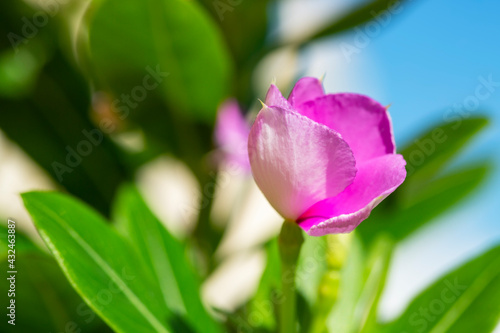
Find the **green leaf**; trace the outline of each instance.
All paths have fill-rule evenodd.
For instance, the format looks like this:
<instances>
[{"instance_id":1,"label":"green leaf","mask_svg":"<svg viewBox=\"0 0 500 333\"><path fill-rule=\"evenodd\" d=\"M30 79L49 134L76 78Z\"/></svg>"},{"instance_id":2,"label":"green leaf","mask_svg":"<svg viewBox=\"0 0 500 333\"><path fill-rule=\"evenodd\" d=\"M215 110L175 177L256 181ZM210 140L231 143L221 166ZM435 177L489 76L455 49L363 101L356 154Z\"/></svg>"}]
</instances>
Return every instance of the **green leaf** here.
<instances>
[{"instance_id":1,"label":"green leaf","mask_svg":"<svg viewBox=\"0 0 500 333\"><path fill-rule=\"evenodd\" d=\"M97 330L101 332L112 332L105 325L85 303L72 288L65 278L55 260L40 251L18 248L20 243L16 242L16 264L15 299L16 315L15 326L7 323L8 317L0 322L0 332L75 332L79 329L83 332L93 332ZM7 257L2 255L0 269L4 272L1 276L4 281L9 277ZM6 306L11 303L6 290L1 297L2 303ZM16 241L20 240L16 234Z\"/></svg>"},{"instance_id":2,"label":"green leaf","mask_svg":"<svg viewBox=\"0 0 500 333\"><path fill-rule=\"evenodd\" d=\"M54 259L36 245L17 227L15 234L15 269L9 268L8 255L14 252L7 252L8 239L7 235L12 235L3 223L0 227L0 247L6 250L1 252L0 263L3 281L10 276L9 271L16 271L15 289L16 325L8 324L6 320L0 322L0 332L32 332L36 331L51 332L62 332L75 329L80 329L86 332L93 332L96 328L103 332L111 332L71 287ZM2 294L2 304L10 305L10 298L7 292Z\"/></svg>"},{"instance_id":3,"label":"green leaf","mask_svg":"<svg viewBox=\"0 0 500 333\"><path fill-rule=\"evenodd\" d=\"M427 181L435 175L460 152L463 147L478 133L488 124L488 119L484 118L468 118L457 121L441 124L429 130L404 148L399 152L404 156L407 163L407 168L408 175L403 187L412 187L421 185L422 181Z\"/></svg>"},{"instance_id":4,"label":"green leaf","mask_svg":"<svg viewBox=\"0 0 500 333\"><path fill-rule=\"evenodd\" d=\"M150 274L145 264L129 244L112 229L101 216L82 203L63 194L48 192L29 192L22 195L26 207L31 215L40 234L73 286L93 310L117 332L160 332L164 333L171 332L167 323L175 319L158 296L161 292L156 282Z\"/></svg>"},{"instance_id":5,"label":"green leaf","mask_svg":"<svg viewBox=\"0 0 500 333\"><path fill-rule=\"evenodd\" d=\"M418 229L447 211L453 207L481 185L491 170L489 163L483 163L475 166L470 166L451 172L428 183L425 188L416 193L411 200L401 204L391 210L385 210L380 207L373 212L374 216L365 222L357 229L363 240L368 241L374 239L375 236L381 232L390 234L395 240L400 241Z\"/></svg>"},{"instance_id":6,"label":"green leaf","mask_svg":"<svg viewBox=\"0 0 500 333\"><path fill-rule=\"evenodd\" d=\"M70 192L86 201L101 212L107 214L116 188L127 176L125 171L119 160L117 147L89 119L90 96L86 82L67 61L61 51L55 50L52 57L42 70L30 95L19 99L10 99L0 98L2 109L0 113L0 127L5 134L18 145L57 182Z\"/></svg>"},{"instance_id":7,"label":"green leaf","mask_svg":"<svg viewBox=\"0 0 500 333\"><path fill-rule=\"evenodd\" d=\"M310 37L307 42L320 38L340 33L347 30L376 19L383 14L392 17L396 15L405 9L408 1L402 0L373 0L375 1L366 2L350 11L339 19L334 21Z\"/></svg>"},{"instance_id":8,"label":"green leaf","mask_svg":"<svg viewBox=\"0 0 500 333\"><path fill-rule=\"evenodd\" d=\"M371 248L368 252L369 257L366 262L365 267L363 289L358 302L356 310L360 319L355 321L359 323L358 332L363 333L371 332L376 325L378 306L385 284L394 247L394 242L388 237L382 235L372 244Z\"/></svg>"},{"instance_id":9,"label":"green leaf","mask_svg":"<svg viewBox=\"0 0 500 333\"><path fill-rule=\"evenodd\" d=\"M500 309L498 301L500 297L500 246L497 246L486 253L472 260L439 279L414 299L403 314L396 320L385 327L384 332L420 332L443 333L447 332L460 333L472 332L483 333L491 332L498 323L500 316Z\"/></svg>"},{"instance_id":10,"label":"green leaf","mask_svg":"<svg viewBox=\"0 0 500 333\"><path fill-rule=\"evenodd\" d=\"M266 38L268 34L270 23L268 11L271 4L275 5L273 0L234 1L218 0L199 0L212 15L215 22L219 24L235 63L235 70L234 81L232 84L232 95L236 97L240 103L248 106L255 102L257 97L253 93L252 76L258 63L266 53L264 49L266 45Z\"/></svg>"},{"instance_id":11,"label":"green leaf","mask_svg":"<svg viewBox=\"0 0 500 333\"><path fill-rule=\"evenodd\" d=\"M278 305L279 296L277 292L281 287L281 264L278 247L277 239L273 239L266 246L267 262L256 293L247 306L247 323L253 323L255 317L259 318L259 325L256 327L252 326L251 329L273 331L277 328L276 315L276 309Z\"/></svg>"},{"instance_id":12,"label":"green leaf","mask_svg":"<svg viewBox=\"0 0 500 333\"><path fill-rule=\"evenodd\" d=\"M89 27L90 49L95 76L108 83L117 96L124 94L135 94L133 89L139 86L148 94L157 89L161 94L166 104L172 112L180 112L210 122L214 120L217 106L228 93L230 73L230 59L222 39L214 22L195 1L173 0L102 0L90 8L89 15L90 23ZM152 72L164 73L156 76ZM128 107L123 101L121 107Z\"/></svg>"},{"instance_id":13,"label":"green leaf","mask_svg":"<svg viewBox=\"0 0 500 333\"><path fill-rule=\"evenodd\" d=\"M200 282L189 263L184 246L170 234L149 209L136 188L130 185L122 188L117 199L115 210L115 219L117 223L117 227L135 246L163 291L161 295L168 307L174 312L187 317L187 321L199 332L221 332L220 327L206 311L200 299Z\"/></svg>"},{"instance_id":14,"label":"green leaf","mask_svg":"<svg viewBox=\"0 0 500 333\"><path fill-rule=\"evenodd\" d=\"M39 247L21 231L17 228L16 224L15 241L15 248L16 252L26 253L27 252L39 252L41 251ZM0 247L6 249L9 244L8 239L9 241L8 235L9 235L8 231L9 229L6 224L2 223L0 226ZM2 251L2 255L7 255L7 251L3 252Z\"/></svg>"}]
</instances>

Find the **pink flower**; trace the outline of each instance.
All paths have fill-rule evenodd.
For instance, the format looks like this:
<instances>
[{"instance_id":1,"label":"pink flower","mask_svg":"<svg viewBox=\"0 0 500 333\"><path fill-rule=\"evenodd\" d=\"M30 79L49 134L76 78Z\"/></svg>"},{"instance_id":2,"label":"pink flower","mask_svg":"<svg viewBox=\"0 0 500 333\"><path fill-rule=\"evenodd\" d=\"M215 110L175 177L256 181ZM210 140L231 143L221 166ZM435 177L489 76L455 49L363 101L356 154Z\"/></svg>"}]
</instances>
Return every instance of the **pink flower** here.
<instances>
[{"instance_id":1,"label":"pink flower","mask_svg":"<svg viewBox=\"0 0 500 333\"><path fill-rule=\"evenodd\" d=\"M249 159L255 181L270 203L285 219L294 221L311 236L321 236L326 234L350 232L369 216L372 209L399 186L406 178L405 161L401 155L395 153L395 144L389 115L385 107L366 96L347 93L325 95L320 80L306 77L297 82L287 101L274 84L269 88L264 106L251 129L248 142Z\"/></svg>"},{"instance_id":2,"label":"pink flower","mask_svg":"<svg viewBox=\"0 0 500 333\"><path fill-rule=\"evenodd\" d=\"M217 119L215 127L215 141L219 150L218 160L223 162L232 164L240 168L245 171L250 172L250 167L247 148L250 129L249 125L245 119L236 100L234 99L229 99L221 105L218 111Z\"/></svg>"}]
</instances>

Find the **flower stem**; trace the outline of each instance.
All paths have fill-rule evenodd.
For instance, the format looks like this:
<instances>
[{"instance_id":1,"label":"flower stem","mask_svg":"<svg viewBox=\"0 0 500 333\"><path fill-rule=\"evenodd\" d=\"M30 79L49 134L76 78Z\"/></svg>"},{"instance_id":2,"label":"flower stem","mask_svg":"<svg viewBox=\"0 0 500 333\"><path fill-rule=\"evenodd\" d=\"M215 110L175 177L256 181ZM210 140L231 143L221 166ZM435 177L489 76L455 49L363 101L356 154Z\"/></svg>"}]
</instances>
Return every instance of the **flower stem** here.
<instances>
[{"instance_id":1,"label":"flower stem","mask_svg":"<svg viewBox=\"0 0 500 333\"><path fill-rule=\"evenodd\" d=\"M281 263L282 301L279 314L279 323L280 333L297 333L296 307L295 276L296 268L301 246L303 242L302 229L294 222L286 220L284 221L278 240Z\"/></svg>"}]
</instances>

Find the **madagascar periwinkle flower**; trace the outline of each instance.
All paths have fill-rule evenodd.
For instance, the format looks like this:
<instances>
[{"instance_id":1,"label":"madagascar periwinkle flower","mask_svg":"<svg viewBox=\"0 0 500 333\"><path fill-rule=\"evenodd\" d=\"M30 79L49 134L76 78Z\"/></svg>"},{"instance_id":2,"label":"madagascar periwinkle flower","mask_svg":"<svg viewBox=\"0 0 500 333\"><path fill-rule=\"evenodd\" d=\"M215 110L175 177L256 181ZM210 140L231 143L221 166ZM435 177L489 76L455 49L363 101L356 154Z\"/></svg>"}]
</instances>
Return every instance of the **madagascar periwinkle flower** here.
<instances>
[{"instance_id":1,"label":"madagascar periwinkle flower","mask_svg":"<svg viewBox=\"0 0 500 333\"><path fill-rule=\"evenodd\" d=\"M269 88L263 108L259 113L251 129L248 142L249 159L255 181L272 206L287 220L294 221L311 236L350 232L369 216L373 208L397 188L404 181L406 174L404 157L395 153L395 145L390 117L385 107L368 97L353 93L325 94L319 79L306 77L297 82L287 100L274 84Z\"/></svg>"},{"instance_id":2,"label":"madagascar periwinkle flower","mask_svg":"<svg viewBox=\"0 0 500 333\"><path fill-rule=\"evenodd\" d=\"M215 141L218 148L218 162L229 163L241 168L242 170L250 172L250 166L248 158L248 153L247 146L250 127L243 115L237 102L235 99L227 99L219 108L214 132L215 136Z\"/></svg>"}]
</instances>

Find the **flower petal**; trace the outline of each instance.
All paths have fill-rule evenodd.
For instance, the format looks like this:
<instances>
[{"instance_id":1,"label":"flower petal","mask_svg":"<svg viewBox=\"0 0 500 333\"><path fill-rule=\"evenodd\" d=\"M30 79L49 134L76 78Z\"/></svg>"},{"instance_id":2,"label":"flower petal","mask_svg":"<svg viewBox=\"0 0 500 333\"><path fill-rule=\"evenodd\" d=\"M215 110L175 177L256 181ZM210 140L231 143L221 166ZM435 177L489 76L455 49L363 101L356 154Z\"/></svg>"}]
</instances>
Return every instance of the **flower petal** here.
<instances>
[{"instance_id":1,"label":"flower petal","mask_svg":"<svg viewBox=\"0 0 500 333\"><path fill-rule=\"evenodd\" d=\"M250 127L243 115L236 100L232 99L228 99L219 109L217 119L215 126L215 140L222 152L223 158L228 162L234 163L248 171L249 169L248 153L247 146L248 138Z\"/></svg>"},{"instance_id":2,"label":"flower petal","mask_svg":"<svg viewBox=\"0 0 500 333\"><path fill-rule=\"evenodd\" d=\"M317 202L342 192L353 180L356 173L355 160L349 147L339 134L325 126L314 122L294 112L274 107L267 107L260 111L250 133L248 145L250 163L255 181L272 206L286 219L295 220L311 206Z\"/></svg>"},{"instance_id":3,"label":"flower petal","mask_svg":"<svg viewBox=\"0 0 500 333\"><path fill-rule=\"evenodd\" d=\"M290 94L288 100L291 105L295 107L301 104L315 99L324 95L323 87L321 81L316 78L310 77L305 77L297 81Z\"/></svg>"},{"instance_id":4,"label":"flower petal","mask_svg":"<svg viewBox=\"0 0 500 333\"><path fill-rule=\"evenodd\" d=\"M273 84L271 84L271 85L267 92L265 100L265 104L270 107L274 106L277 107L284 109L291 109L291 106L286 98L283 97L279 89Z\"/></svg>"},{"instance_id":5,"label":"flower petal","mask_svg":"<svg viewBox=\"0 0 500 333\"><path fill-rule=\"evenodd\" d=\"M353 151L357 163L361 163L375 157L395 153L395 145L390 118L385 107L380 104L369 97L357 94L344 93L342 94L330 94L294 107L298 112L311 119L327 126L340 133L345 141L347 142Z\"/></svg>"},{"instance_id":6,"label":"flower petal","mask_svg":"<svg viewBox=\"0 0 500 333\"><path fill-rule=\"evenodd\" d=\"M358 171L354 182L340 194L317 203L309 209L298 220L299 226L305 230L309 235L316 236L321 236L327 234L343 233L350 232L356 228L361 222L369 216L372 209L399 186L404 180L406 176L406 172L405 167L406 163L403 157L398 154L388 154L369 161L358 167Z\"/></svg>"}]
</instances>

